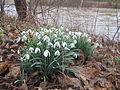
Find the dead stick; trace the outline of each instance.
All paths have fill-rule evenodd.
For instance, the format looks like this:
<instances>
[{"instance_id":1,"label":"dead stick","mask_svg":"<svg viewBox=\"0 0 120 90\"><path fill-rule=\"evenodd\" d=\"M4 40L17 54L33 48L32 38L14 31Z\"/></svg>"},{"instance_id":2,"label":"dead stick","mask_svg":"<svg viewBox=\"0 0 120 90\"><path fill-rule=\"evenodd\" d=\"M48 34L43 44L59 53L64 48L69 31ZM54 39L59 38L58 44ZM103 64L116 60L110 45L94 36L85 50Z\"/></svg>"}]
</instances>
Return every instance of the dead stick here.
<instances>
[{"instance_id":1,"label":"dead stick","mask_svg":"<svg viewBox=\"0 0 120 90\"><path fill-rule=\"evenodd\" d=\"M112 40L112 42L120 29L120 25L117 29L117 30L114 35Z\"/></svg>"}]
</instances>

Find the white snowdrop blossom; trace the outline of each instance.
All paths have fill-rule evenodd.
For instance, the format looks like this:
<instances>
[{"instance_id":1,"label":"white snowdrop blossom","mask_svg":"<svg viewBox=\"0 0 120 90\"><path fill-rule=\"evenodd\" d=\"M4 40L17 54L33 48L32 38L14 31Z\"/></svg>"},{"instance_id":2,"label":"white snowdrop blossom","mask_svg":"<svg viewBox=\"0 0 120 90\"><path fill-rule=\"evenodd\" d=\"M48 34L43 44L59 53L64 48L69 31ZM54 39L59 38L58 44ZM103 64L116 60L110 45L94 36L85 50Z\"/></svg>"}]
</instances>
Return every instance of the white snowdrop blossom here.
<instances>
[{"instance_id":1,"label":"white snowdrop blossom","mask_svg":"<svg viewBox=\"0 0 120 90\"><path fill-rule=\"evenodd\" d=\"M64 30L64 27L62 26L59 28L62 30Z\"/></svg>"},{"instance_id":2,"label":"white snowdrop blossom","mask_svg":"<svg viewBox=\"0 0 120 90\"><path fill-rule=\"evenodd\" d=\"M99 46L101 49L103 47L101 43Z\"/></svg>"},{"instance_id":3,"label":"white snowdrop blossom","mask_svg":"<svg viewBox=\"0 0 120 90\"><path fill-rule=\"evenodd\" d=\"M78 54L74 54L74 57L77 58L78 56Z\"/></svg>"},{"instance_id":4,"label":"white snowdrop blossom","mask_svg":"<svg viewBox=\"0 0 120 90\"><path fill-rule=\"evenodd\" d=\"M65 47L67 46L67 43L66 42L62 42L62 46Z\"/></svg>"},{"instance_id":5,"label":"white snowdrop blossom","mask_svg":"<svg viewBox=\"0 0 120 90\"><path fill-rule=\"evenodd\" d=\"M27 33L24 31L20 34L25 35Z\"/></svg>"},{"instance_id":6,"label":"white snowdrop blossom","mask_svg":"<svg viewBox=\"0 0 120 90\"><path fill-rule=\"evenodd\" d=\"M54 47L53 43L49 42L48 45L52 47Z\"/></svg>"},{"instance_id":7,"label":"white snowdrop blossom","mask_svg":"<svg viewBox=\"0 0 120 90\"><path fill-rule=\"evenodd\" d=\"M93 46L96 48L100 47L99 46L99 43L97 43Z\"/></svg>"},{"instance_id":8,"label":"white snowdrop blossom","mask_svg":"<svg viewBox=\"0 0 120 90\"><path fill-rule=\"evenodd\" d=\"M88 38L90 36L86 33L83 33L82 37Z\"/></svg>"},{"instance_id":9,"label":"white snowdrop blossom","mask_svg":"<svg viewBox=\"0 0 120 90\"><path fill-rule=\"evenodd\" d=\"M20 60L23 61L24 60L23 57L20 57Z\"/></svg>"},{"instance_id":10,"label":"white snowdrop blossom","mask_svg":"<svg viewBox=\"0 0 120 90\"><path fill-rule=\"evenodd\" d=\"M80 38L83 33L81 32L80 32L77 32L77 34Z\"/></svg>"},{"instance_id":11,"label":"white snowdrop blossom","mask_svg":"<svg viewBox=\"0 0 120 90\"><path fill-rule=\"evenodd\" d=\"M69 31L68 27L67 29L66 27L66 31Z\"/></svg>"},{"instance_id":12,"label":"white snowdrop blossom","mask_svg":"<svg viewBox=\"0 0 120 90\"><path fill-rule=\"evenodd\" d=\"M66 50L71 50L67 47L63 48Z\"/></svg>"},{"instance_id":13,"label":"white snowdrop blossom","mask_svg":"<svg viewBox=\"0 0 120 90\"><path fill-rule=\"evenodd\" d=\"M69 39L69 35L65 35L64 38Z\"/></svg>"},{"instance_id":14,"label":"white snowdrop blossom","mask_svg":"<svg viewBox=\"0 0 120 90\"><path fill-rule=\"evenodd\" d=\"M46 35L43 37L43 41L45 41L50 42L50 38Z\"/></svg>"},{"instance_id":15,"label":"white snowdrop blossom","mask_svg":"<svg viewBox=\"0 0 120 90\"><path fill-rule=\"evenodd\" d=\"M55 42L54 47L54 48L59 47L60 49L60 43L59 42Z\"/></svg>"},{"instance_id":16,"label":"white snowdrop blossom","mask_svg":"<svg viewBox=\"0 0 120 90\"><path fill-rule=\"evenodd\" d=\"M26 41L27 39L26 35L23 35L22 40L22 41Z\"/></svg>"},{"instance_id":17,"label":"white snowdrop blossom","mask_svg":"<svg viewBox=\"0 0 120 90\"><path fill-rule=\"evenodd\" d=\"M32 48L31 46L29 49L30 52L33 52L34 50L33 46Z\"/></svg>"},{"instance_id":18,"label":"white snowdrop blossom","mask_svg":"<svg viewBox=\"0 0 120 90\"><path fill-rule=\"evenodd\" d=\"M75 35L73 35L73 39L77 39L77 36Z\"/></svg>"},{"instance_id":19,"label":"white snowdrop blossom","mask_svg":"<svg viewBox=\"0 0 120 90\"><path fill-rule=\"evenodd\" d=\"M90 37L86 40L91 43L92 39L91 41L91 37Z\"/></svg>"},{"instance_id":20,"label":"white snowdrop blossom","mask_svg":"<svg viewBox=\"0 0 120 90\"><path fill-rule=\"evenodd\" d=\"M28 29L27 33L33 34L33 31L30 29Z\"/></svg>"},{"instance_id":21,"label":"white snowdrop blossom","mask_svg":"<svg viewBox=\"0 0 120 90\"><path fill-rule=\"evenodd\" d=\"M55 53L55 56L60 56L60 53L58 49Z\"/></svg>"},{"instance_id":22,"label":"white snowdrop blossom","mask_svg":"<svg viewBox=\"0 0 120 90\"><path fill-rule=\"evenodd\" d=\"M74 48L75 46L74 42L73 44L72 42L70 45L71 48Z\"/></svg>"},{"instance_id":23,"label":"white snowdrop blossom","mask_svg":"<svg viewBox=\"0 0 120 90\"><path fill-rule=\"evenodd\" d=\"M50 52L47 50L44 51L44 56L46 57L50 56Z\"/></svg>"},{"instance_id":24,"label":"white snowdrop blossom","mask_svg":"<svg viewBox=\"0 0 120 90\"><path fill-rule=\"evenodd\" d=\"M69 31L69 35L73 34L71 33L73 32Z\"/></svg>"},{"instance_id":25,"label":"white snowdrop blossom","mask_svg":"<svg viewBox=\"0 0 120 90\"><path fill-rule=\"evenodd\" d=\"M76 44L77 44L77 40L74 40L73 43Z\"/></svg>"},{"instance_id":26,"label":"white snowdrop blossom","mask_svg":"<svg viewBox=\"0 0 120 90\"><path fill-rule=\"evenodd\" d=\"M42 45L42 42L40 41L36 44L38 45Z\"/></svg>"},{"instance_id":27,"label":"white snowdrop blossom","mask_svg":"<svg viewBox=\"0 0 120 90\"><path fill-rule=\"evenodd\" d=\"M35 35L32 37L37 37L35 38L39 39L41 38L41 34L37 32L33 34Z\"/></svg>"},{"instance_id":28,"label":"white snowdrop blossom","mask_svg":"<svg viewBox=\"0 0 120 90\"><path fill-rule=\"evenodd\" d=\"M57 38L57 35L55 34L52 35Z\"/></svg>"},{"instance_id":29,"label":"white snowdrop blossom","mask_svg":"<svg viewBox=\"0 0 120 90\"><path fill-rule=\"evenodd\" d=\"M30 59L30 55L29 54L25 54L24 57L25 61L26 60Z\"/></svg>"},{"instance_id":30,"label":"white snowdrop blossom","mask_svg":"<svg viewBox=\"0 0 120 90\"><path fill-rule=\"evenodd\" d=\"M41 52L39 48L36 48L35 51L35 53L37 53Z\"/></svg>"},{"instance_id":31,"label":"white snowdrop blossom","mask_svg":"<svg viewBox=\"0 0 120 90\"><path fill-rule=\"evenodd\" d=\"M20 54L20 50L17 50L17 53Z\"/></svg>"}]
</instances>

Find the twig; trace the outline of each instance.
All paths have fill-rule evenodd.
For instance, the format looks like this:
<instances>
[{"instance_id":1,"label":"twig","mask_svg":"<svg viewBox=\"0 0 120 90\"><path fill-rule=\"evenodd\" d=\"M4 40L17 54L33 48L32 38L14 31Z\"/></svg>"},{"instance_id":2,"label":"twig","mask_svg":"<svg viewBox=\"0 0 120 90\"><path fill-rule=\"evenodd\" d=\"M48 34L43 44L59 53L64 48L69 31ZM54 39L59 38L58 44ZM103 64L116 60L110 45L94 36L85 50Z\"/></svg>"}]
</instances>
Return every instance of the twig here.
<instances>
[{"instance_id":1,"label":"twig","mask_svg":"<svg viewBox=\"0 0 120 90\"><path fill-rule=\"evenodd\" d=\"M119 31L120 30L120 26L118 26L117 30L114 35L112 41L116 38L115 37Z\"/></svg>"}]
</instances>

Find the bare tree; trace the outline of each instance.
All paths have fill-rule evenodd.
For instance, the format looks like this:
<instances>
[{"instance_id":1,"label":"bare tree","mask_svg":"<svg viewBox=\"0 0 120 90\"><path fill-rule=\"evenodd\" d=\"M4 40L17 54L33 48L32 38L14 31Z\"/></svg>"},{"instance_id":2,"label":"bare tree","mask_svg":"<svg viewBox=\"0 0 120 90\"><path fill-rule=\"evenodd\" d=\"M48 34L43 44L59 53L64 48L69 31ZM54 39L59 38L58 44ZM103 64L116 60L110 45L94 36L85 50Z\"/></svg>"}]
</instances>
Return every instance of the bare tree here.
<instances>
[{"instance_id":1,"label":"bare tree","mask_svg":"<svg viewBox=\"0 0 120 90\"><path fill-rule=\"evenodd\" d=\"M19 20L25 20L27 16L27 5L26 0L14 0L16 8L18 15Z\"/></svg>"},{"instance_id":2,"label":"bare tree","mask_svg":"<svg viewBox=\"0 0 120 90\"><path fill-rule=\"evenodd\" d=\"M5 0L0 0L0 16L1 18L4 14L4 10Z\"/></svg>"}]
</instances>

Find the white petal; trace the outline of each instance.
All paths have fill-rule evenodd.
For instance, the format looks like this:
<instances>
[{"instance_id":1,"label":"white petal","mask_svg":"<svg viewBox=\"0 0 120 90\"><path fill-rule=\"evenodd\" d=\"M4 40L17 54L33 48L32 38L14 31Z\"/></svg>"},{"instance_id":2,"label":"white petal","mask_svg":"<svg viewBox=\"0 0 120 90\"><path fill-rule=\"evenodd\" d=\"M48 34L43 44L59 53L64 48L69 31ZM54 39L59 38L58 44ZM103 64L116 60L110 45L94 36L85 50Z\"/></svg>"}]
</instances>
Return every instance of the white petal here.
<instances>
[{"instance_id":1,"label":"white petal","mask_svg":"<svg viewBox=\"0 0 120 90\"><path fill-rule=\"evenodd\" d=\"M67 50L71 50L69 48L66 47L63 49Z\"/></svg>"},{"instance_id":2,"label":"white petal","mask_svg":"<svg viewBox=\"0 0 120 90\"><path fill-rule=\"evenodd\" d=\"M77 40L72 41L75 43L73 44L77 44Z\"/></svg>"},{"instance_id":3,"label":"white petal","mask_svg":"<svg viewBox=\"0 0 120 90\"><path fill-rule=\"evenodd\" d=\"M29 50L31 52L35 51L34 50L34 48L30 47Z\"/></svg>"},{"instance_id":4,"label":"white petal","mask_svg":"<svg viewBox=\"0 0 120 90\"><path fill-rule=\"evenodd\" d=\"M26 41L27 39L26 35L25 34L22 38L22 41Z\"/></svg>"},{"instance_id":5,"label":"white petal","mask_svg":"<svg viewBox=\"0 0 120 90\"><path fill-rule=\"evenodd\" d=\"M75 46L74 42L73 44L72 42L70 45L71 48L74 48Z\"/></svg>"},{"instance_id":6,"label":"white petal","mask_svg":"<svg viewBox=\"0 0 120 90\"><path fill-rule=\"evenodd\" d=\"M30 59L30 55L29 54L25 54L24 56L25 60Z\"/></svg>"},{"instance_id":7,"label":"white petal","mask_svg":"<svg viewBox=\"0 0 120 90\"><path fill-rule=\"evenodd\" d=\"M42 45L42 42L38 42L37 45Z\"/></svg>"},{"instance_id":8,"label":"white petal","mask_svg":"<svg viewBox=\"0 0 120 90\"><path fill-rule=\"evenodd\" d=\"M43 41L45 41L50 42L50 38L46 35L43 37Z\"/></svg>"},{"instance_id":9,"label":"white petal","mask_svg":"<svg viewBox=\"0 0 120 90\"><path fill-rule=\"evenodd\" d=\"M54 47L54 48L59 47L60 49L60 43L59 42L55 42Z\"/></svg>"},{"instance_id":10,"label":"white petal","mask_svg":"<svg viewBox=\"0 0 120 90\"><path fill-rule=\"evenodd\" d=\"M60 53L58 49L55 53L55 56L60 56Z\"/></svg>"},{"instance_id":11,"label":"white petal","mask_svg":"<svg viewBox=\"0 0 120 90\"><path fill-rule=\"evenodd\" d=\"M66 42L62 42L62 46L65 47L67 46L67 43Z\"/></svg>"},{"instance_id":12,"label":"white petal","mask_svg":"<svg viewBox=\"0 0 120 90\"><path fill-rule=\"evenodd\" d=\"M44 51L44 56L46 57L50 56L50 52L47 50Z\"/></svg>"},{"instance_id":13,"label":"white petal","mask_svg":"<svg viewBox=\"0 0 120 90\"><path fill-rule=\"evenodd\" d=\"M77 58L79 56L76 54L74 54L74 57Z\"/></svg>"},{"instance_id":14,"label":"white petal","mask_svg":"<svg viewBox=\"0 0 120 90\"><path fill-rule=\"evenodd\" d=\"M35 51L35 53L41 52L39 48L36 48Z\"/></svg>"}]
</instances>

